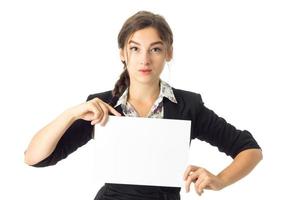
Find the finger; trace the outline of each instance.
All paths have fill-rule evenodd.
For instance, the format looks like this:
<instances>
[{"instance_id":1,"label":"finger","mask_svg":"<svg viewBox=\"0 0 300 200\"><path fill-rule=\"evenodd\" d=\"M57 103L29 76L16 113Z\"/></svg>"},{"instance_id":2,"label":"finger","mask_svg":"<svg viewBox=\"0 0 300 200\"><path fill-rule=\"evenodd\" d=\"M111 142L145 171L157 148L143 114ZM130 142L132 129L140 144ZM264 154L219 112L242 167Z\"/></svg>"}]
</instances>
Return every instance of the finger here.
<instances>
[{"instance_id":1,"label":"finger","mask_svg":"<svg viewBox=\"0 0 300 200\"><path fill-rule=\"evenodd\" d=\"M121 116L121 114L111 106L108 104L104 102L108 109L110 113L114 114L116 116Z\"/></svg>"},{"instance_id":2,"label":"finger","mask_svg":"<svg viewBox=\"0 0 300 200\"><path fill-rule=\"evenodd\" d=\"M203 190L200 186L200 184L204 181L203 178L200 177L202 176L198 176L198 178L196 182L195 181L194 185L195 190L199 196L200 195L203 193Z\"/></svg>"},{"instance_id":3,"label":"finger","mask_svg":"<svg viewBox=\"0 0 300 200\"><path fill-rule=\"evenodd\" d=\"M97 111L98 115L95 115L95 118L92 120L94 120L94 124L98 123L102 118L103 117L103 113L104 113L102 109L98 104L99 103L94 102L96 103L93 104Z\"/></svg>"},{"instance_id":4,"label":"finger","mask_svg":"<svg viewBox=\"0 0 300 200\"><path fill-rule=\"evenodd\" d=\"M103 116L101 120L100 119L100 123L103 127L107 121L108 117L109 114L107 113L109 112L108 109L105 104L99 104L101 107L103 111Z\"/></svg>"},{"instance_id":5,"label":"finger","mask_svg":"<svg viewBox=\"0 0 300 200\"><path fill-rule=\"evenodd\" d=\"M100 102L96 100L96 101L93 102L93 106L94 104L96 108L101 112L103 112L101 107L99 103Z\"/></svg>"},{"instance_id":6,"label":"finger","mask_svg":"<svg viewBox=\"0 0 300 200\"><path fill-rule=\"evenodd\" d=\"M186 193L190 191L190 189L191 179L188 178L185 183L185 187Z\"/></svg>"},{"instance_id":7,"label":"finger","mask_svg":"<svg viewBox=\"0 0 300 200\"><path fill-rule=\"evenodd\" d=\"M92 121L92 125L94 125L98 123L102 120L103 116L102 118L98 118Z\"/></svg>"},{"instance_id":8,"label":"finger","mask_svg":"<svg viewBox=\"0 0 300 200\"><path fill-rule=\"evenodd\" d=\"M204 190L200 191L197 191L196 189L196 193L200 196L204 193Z\"/></svg>"},{"instance_id":9,"label":"finger","mask_svg":"<svg viewBox=\"0 0 300 200\"><path fill-rule=\"evenodd\" d=\"M183 178L185 181L187 179L192 169L192 167L190 164L186 169L184 173Z\"/></svg>"},{"instance_id":10,"label":"finger","mask_svg":"<svg viewBox=\"0 0 300 200\"><path fill-rule=\"evenodd\" d=\"M195 186L194 184L196 193L200 196L203 194L204 190L202 190L197 187L196 188L196 184Z\"/></svg>"},{"instance_id":11,"label":"finger","mask_svg":"<svg viewBox=\"0 0 300 200\"><path fill-rule=\"evenodd\" d=\"M195 174L193 174L189 176L188 177L185 183L185 187L187 193L188 192L190 191L190 186L191 182L192 182L198 178L197 174L193 173Z\"/></svg>"},{"instance_id":12,"label":"finger","mask_svg":"<svg viewBox=\"0 0 300 200\"><path fill-rule=\"evenodd\" d=\"M203 191L206 187L207 189L207 185L208 186L210 182L209 179L205 178L204 178L198 186L197 189L199 191Z\"/></svg>"},{"instance_id":13,"label":"finger","mask_svg":"<svg viewBox=\"0 0 300 200\"><path fill-rule=\"evenodd\" d=\"M192 172L193 172L197 169L199 168L197 166L189 165L186 169L184 173L183 179L186 180L191 173Z\"/></svg>"},{"instance_id":14,"label":"finger","mask_svg":"<svg viewBox=\"0 0 300 200\"><path fill-rule=\"evenodd\" d=\"M103 112L101 108L96 108L98 107L93 104L91 104L91 110L93 113L93 118L91 124L94 125L99 121L102 119Z\"/></svg>"}]
</instances>

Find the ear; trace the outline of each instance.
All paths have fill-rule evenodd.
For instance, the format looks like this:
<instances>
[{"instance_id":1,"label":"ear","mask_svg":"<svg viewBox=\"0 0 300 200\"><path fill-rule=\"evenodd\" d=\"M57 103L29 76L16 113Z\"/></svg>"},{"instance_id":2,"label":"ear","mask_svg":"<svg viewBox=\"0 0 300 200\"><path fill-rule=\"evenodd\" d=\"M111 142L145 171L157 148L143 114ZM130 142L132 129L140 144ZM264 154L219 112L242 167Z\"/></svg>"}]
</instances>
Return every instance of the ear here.
<instances>
[{"instance_id":1,"label":"ear","mask_svg":"<svg viewBox=\"0 0 300 200\"><path fill-rule=\"evenodd\" d=\"M124 57L125 53L124 51L121 47L119 50L119 52L121 61L125 62L125 55Z\"/></svg>"},{"instance_id":2,"label":"ear","mask_svg":"<svg viewBox=\"0 0 300 200\"><path fill-rule=\"evenodd\" d=\"M173 47L172 46L170 47L169 48L166 54L166 61L169 62L173 57Z\"/></svg>"}]
</instances>

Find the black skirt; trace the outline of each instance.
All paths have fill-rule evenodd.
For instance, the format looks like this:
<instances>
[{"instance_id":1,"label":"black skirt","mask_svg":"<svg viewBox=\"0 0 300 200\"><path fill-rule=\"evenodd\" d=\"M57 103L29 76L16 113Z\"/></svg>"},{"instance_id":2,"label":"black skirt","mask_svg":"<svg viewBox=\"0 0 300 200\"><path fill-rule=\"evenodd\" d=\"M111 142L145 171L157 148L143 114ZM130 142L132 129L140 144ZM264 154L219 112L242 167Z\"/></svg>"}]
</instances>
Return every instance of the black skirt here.
<instances>
[{"instance_id":1,"label":"black skirt","mask_svg":"<svg viewBox=\"0 0 300 200\"><path fill-rule=\"evenodd\" d=\"M180 189L182 188L176 187L171 187L151 186L133 185L123 184L119 184L105 183L105 184L98 192L94 200L180 200Z\"/></svg>"}]
</instances>

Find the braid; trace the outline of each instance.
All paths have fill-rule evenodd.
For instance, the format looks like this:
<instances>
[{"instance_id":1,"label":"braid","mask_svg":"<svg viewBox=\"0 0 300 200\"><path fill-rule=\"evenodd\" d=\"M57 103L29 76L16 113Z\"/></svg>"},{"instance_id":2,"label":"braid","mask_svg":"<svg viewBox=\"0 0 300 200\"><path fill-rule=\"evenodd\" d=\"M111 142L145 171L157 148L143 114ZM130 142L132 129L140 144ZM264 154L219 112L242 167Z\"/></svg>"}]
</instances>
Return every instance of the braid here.
<instances>
[{"instance_id":1,"label":"braid","mask_svg":"<svg viewBox=\"0 0 300 200\"><path fill-rule=\"evenodd\" d=\"M128 72L126 66L125 62L123 61L124 66L124 70L121 74L119 79L116 83L113 91L112 92L113 96L120 97L127 88L128 86L129 88L130 81Z\"/></svg>"}]
</instances>

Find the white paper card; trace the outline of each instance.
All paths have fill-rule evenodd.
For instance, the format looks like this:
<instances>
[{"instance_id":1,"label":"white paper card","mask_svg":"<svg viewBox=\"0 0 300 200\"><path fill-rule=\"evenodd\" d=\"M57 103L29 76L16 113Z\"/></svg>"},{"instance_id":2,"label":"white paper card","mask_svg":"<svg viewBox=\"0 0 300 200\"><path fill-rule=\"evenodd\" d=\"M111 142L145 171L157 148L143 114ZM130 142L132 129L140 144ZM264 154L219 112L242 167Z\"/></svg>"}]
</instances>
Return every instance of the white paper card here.
<instances>
[{"instance_id":1,"label":"white paper card","mask_svg":"<svg viewBox=\"0 0 300 200\"><path fill-rule=\"evenodd\" d=\"M97 125L95 127L95 178L102 182L111 183L142 185L166 186L173 187L183 187L183 174L187 166L188 158L191 122L187 120L176 120L151 118L123 117L109 116L108 121L104 127Z\"/></svg>"}]
</instances>

